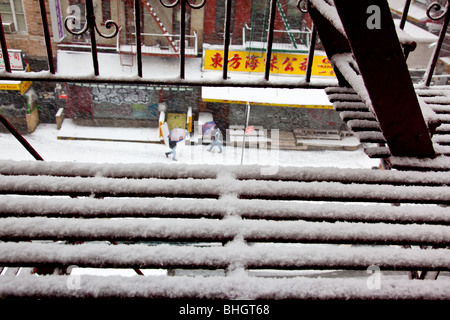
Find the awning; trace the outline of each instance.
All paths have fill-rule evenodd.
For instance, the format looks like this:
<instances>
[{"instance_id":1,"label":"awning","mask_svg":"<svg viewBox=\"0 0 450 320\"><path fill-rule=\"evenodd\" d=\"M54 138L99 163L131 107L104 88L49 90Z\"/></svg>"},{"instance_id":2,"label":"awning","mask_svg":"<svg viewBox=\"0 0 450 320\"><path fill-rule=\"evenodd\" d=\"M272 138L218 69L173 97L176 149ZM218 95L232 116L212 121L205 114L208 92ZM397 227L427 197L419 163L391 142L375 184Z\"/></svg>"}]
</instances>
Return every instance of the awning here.
<instances>
[{"instance_id":1,"label":"awning","mask_svg":"<svg viewBox=\"0 0 450 320\"><path fill-rule=\"evenodd\" d=\"M321 89L293 89L271 88L252 88L230 87L202 87L202 100L206 102L228 103L239 104L245 104L248 102L255 105L261 105L285 107L309 108L328 109L333 109L332 105L329 100L325 92Z\"/></svg>"}]
</instances>

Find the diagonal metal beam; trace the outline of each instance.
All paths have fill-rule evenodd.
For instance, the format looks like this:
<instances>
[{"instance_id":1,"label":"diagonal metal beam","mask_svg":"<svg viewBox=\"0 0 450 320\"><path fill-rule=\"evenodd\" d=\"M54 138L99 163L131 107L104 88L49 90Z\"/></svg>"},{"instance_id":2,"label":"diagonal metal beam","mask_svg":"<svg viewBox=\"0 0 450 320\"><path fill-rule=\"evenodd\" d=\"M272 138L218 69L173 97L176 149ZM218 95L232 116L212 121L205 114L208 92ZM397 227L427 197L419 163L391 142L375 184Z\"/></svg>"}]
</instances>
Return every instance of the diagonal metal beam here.
<instances>
[{"instance_id":1,"label":"diagonal metal beam","mask_svg":"<svg viewBox=\"0 0 450 320\"><path fill-rule=\"evenodd\" d=\"M350 46L371 101L382 131L385 137L392 155L399 156L431 157L435 156L430 135L421 110L410 76L392 18L387 1L383 0L360 0L356 1L340 0L334 0L335 6L347 36Z\"/></svg>"},{"instance_id":2,"label":"diagonal metal beam","mask_svg":"<svg viewBox=\"0 0 450 320\"><path fill-rule=\"evenodd\" d=\"M343 34L334 27L333 23L323 16L321 12L309 1L308 13L314 22L314 26L317 31L326 53L331 62L331 57L336 54L343 53L351 51L348 41ZM333 68L337 78L340 86L347 87L351 87L347 81L343 76L337 67L333 64Z\"/></svg>"}]
</instances>

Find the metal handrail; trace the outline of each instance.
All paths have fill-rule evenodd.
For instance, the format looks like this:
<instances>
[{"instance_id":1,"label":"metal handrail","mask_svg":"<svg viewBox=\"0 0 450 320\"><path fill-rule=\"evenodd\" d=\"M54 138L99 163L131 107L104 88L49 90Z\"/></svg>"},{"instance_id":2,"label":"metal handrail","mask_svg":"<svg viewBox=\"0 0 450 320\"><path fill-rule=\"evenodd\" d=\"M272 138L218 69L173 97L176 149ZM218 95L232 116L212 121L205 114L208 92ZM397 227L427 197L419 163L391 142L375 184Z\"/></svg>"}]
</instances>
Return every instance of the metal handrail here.
<instances>
[{"instance_id":1,"label":"metal handrail","mask_svg":"<svg viewBox=\"0 0 450 320\"><path fill-rule=\"evenodd\" d=\"M39 0L41 11L41 16L46 43L49 69L49 74L45 72L32 72L26 75L16 75L11 73L9 60L7 54L7 46L3 29L0 24L0 39L2 47L2 51L5 58L6 72L0 72L0 79L7 80L32 80L45 81L68 82L76 81L81 82L117 82L126 83L136 81L136 77L129 81L120 76L115 79L108 77L102 78L98 68L98 63L96 55L97 51L95 40L91 44L91 48L95 77L85 76L75 77L59 75L54 71L54 60L52 56L50 35L46 18L47 14L45 4L45 0ZM284 87L285 83L255 83L255 81L240 81L237 83L227 77L227 63L223 67L223 81L212 83L211 81L195 80L185 80L185 45L182 40L179 46L183 49L180 53L180 68L179 79L174 79L171 84L176 85L188 85L199 86L206 85L229 86L238 85L246 87ZM438 3L432 3L428 8L427 13L432 20L446 19L443 23L438 42L426 73L425 85L429 86L431 81L450 18L448 1L443 13L436 17L431 16L432 9L442 9ZM315 83L307 72L306 79L287 84L287 88L324 87L330 83L323 85L322 80ZM167 84L167 81L155 79L146 79L142 77L142 60L141 53L137 52L138 70L137 69L138 77L136 84ZM183 0L173 1L168 5L163 0L161 5L172 8L178 5L184 7L188 5L195 9L202 7L207 1L202 1L201 5L192 7L189 1ZM229 51L230 41L230 24L227 29L225 30L224 45L224 58ZM91 16L86 23L88 28L94 33L98 32L95 23L95 16ZM401 27L404 27L408 13L410 1L406 1L402 18ZM272 52L273 36L275 30L271 30L268 35L267 49ZM228 0L226 8L226 21L231 22L231 0ZM141 0L135 0L135 10L141 10ZM314 51L314 41L309 45L309 57ZM180 29L180 38L184 39L187 37L184 29ZM86 0L86 6L90 8L93 4L93 0ZM269 72L265 71L264 76L265 81L269 79ZM185 21L184 10L182 10L182 21ZM272 4L272 9L276 8L276 0ZM136 14L135 19L140 19L140 15ZM111 21L110 26L118 25ZM306 3L303 0L298 3ZM302 12L305 10L299 6ZM137 41L140 41L140 37L137 37Z\"/></svg>"},{"instance_id":2,"label":"metal handrail","mask_svg":"<svg viewBox=\"0 0 450 320\"><path fill-rule=\"evenodd\" d=\"M4 116L0 114L0 121L9 131L25 148L35 159L40 161L44 161L44 160L39 154L28 142L17 130Z\"/></svg>"},{"instance_id":3,"label":"metal handrail","mask_svg":"<svg viewBox=\"0 0 450 320\"><path fill-rule=\"evenodd\" d=\"M306 47L310 48L311 41L308 39L312 36L312 31L308 29L304 31L303 31L296 29L292 29L288 31L286 30L274 30L274 33L291 33L295 35L306 35ZM242 42L245 47L247 40L246 35L246 31L252 31L252 27L248 26L248 24L244 24L242 30ZM298 52L303 50L297 48L295 49L289 49L293 51L294 52Z\"/></svg>"},{"instance_id":4,"label":"metal handrail","mask_svg":"<svg viewBox=\"0 0 450 320\"><path fill-rule=\"evenodd\" d=\"M93 4L93 0L86 0L86 6L89 17L86 17L86 27L81 31L90 30L91 36L91 49L92 61L94 69L94 76L88 75L76 76L58 74L51 66L55 64L52 55L48 51L48 56L49 72L43 71L17 75L8 71L9 63L6 63L6 72L0 72L0 79L5 80L28 80L62 82L105 83L109 83L113 82L127 84L168 85L167 81L163 79L151 79L142 77L142 57L141 46L137 45L136 57L138 65L137 72L137 77L134 74L129 77L119 76L113 79L111 76L105 77L100 73L98 65L97 48L95 40L95 32L104 37L110 37L119 33L119 27L114 21L109 22L109 27L115 27L115 31L110 35L104 35L99 32L95 23L95 17L92 8ZM191 36L185 34L185 28L180 26L180 56L179 75L178 79L171 79L170 85L209 86L227 86L260 87L291 88L326 88L324 87L335 85L337 81L327 80L311 81L311 77L307 75L306 79L295 80L288 83L285 81L269 81L270 71L270 60L266 61L264 76L265 82L250 80L243 80L228 79L227 72L227 64L224 64L222 77L224 81L218 81L203 79L190 80L185 78L185 67L186 45L184 41L186 38ZM181 5L181 24L185 26L185 20L186 6L190 6L193 9L199 9L204 6L207 0L203 0L200 4L194 5L186 0L181 0L173 1L169 4L162 0L161 4L167 7L172 8L178 5ZM229 51L230 41L231 36L230 32L231 14L231 0L227 0L226 20L229 24L224 37L224 57L226 58ZM274 28L270 28L267 39L267 43L266 52L271 53L272 51ZM44 34L47 46L51 42L47 24L43 22ZM43 16L46 16L45 0L39 0ZM141 0L134 0L135 8L136 12L141 11ZM141 30L137 27L136 41L141 41ZM275 14L276 7L276 0L271 2L271 11ZM139 26L140 14L135 14L135 25ZM4 39L4 33L0 27L0 40ZM71 16L66 18L66 22L76 18ZM314 43L311 43L310 49L314 51ZM274 23L275 15L273 13L271 22ZM5 45L1 47L5 52L6 44L4 40Z\"/></svg>"},{"instance_id":5,"label":"metal handrail","mask_svg":"<svg viewBox=\"0 0 450 320\"><path fill-rule=\"evenodd\" d=\"M438 2L434 2L429 5L426 12L428 17L432 20L437 20L444 19L440 32L438 41L436 45L434 53L427 70L425 78L425 85L430 87L431 80L439 57L440 51L446 35L447 30L450 20L450 1L448 0L447 1L446 5L442 13L437 16L432 16L431 13L432 9L442 10L442 6Z\"/></svg>"}]
</instances>

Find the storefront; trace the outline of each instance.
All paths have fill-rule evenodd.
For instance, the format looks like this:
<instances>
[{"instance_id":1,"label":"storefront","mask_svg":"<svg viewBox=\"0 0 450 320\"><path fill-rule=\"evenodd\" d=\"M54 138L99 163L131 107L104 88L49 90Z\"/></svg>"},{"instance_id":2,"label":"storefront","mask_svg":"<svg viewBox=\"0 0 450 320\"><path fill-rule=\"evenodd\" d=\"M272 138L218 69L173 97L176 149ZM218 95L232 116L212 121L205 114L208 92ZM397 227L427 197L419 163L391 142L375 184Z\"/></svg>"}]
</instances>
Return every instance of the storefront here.
<instances>
[{"instance_id":1,"label":"storefront","mask_svg":"<svg viewBox=\"0 0 450 320\"><path fill-rule=\"evenodd\" d=\"M249 88L227 87L223 88L209 87L202 87L202 100L207 103L207 110L213 114L215 120L222 123L224 128L234 125L243 125L246 121L246 107L247 101L251 106L251 111L249 115L249 123L252 125L262 126L266 129L277 129L289 131L298 128L303 128L320 129L329 128L340 130L345 127L345 125L334 110L326 95L322 89L288 89L266 88ZM220 117L226 114L226 119Z\"/></svg>"},{"instance_id":2,"label":"storefront","mask_svg":"<svg viewBox=\"0 0 450 320\"><path fill-rule=\"evenodd\" d=\"M98 124L102 123L107 124L129 126L151 126L158 127L160 115L160 111L164 111L167 117L179 118L177 115L183 116L183 126L186 122L186 117L189 110L197 110L199 99L199 89L190 87L154 86L134 85L123 85L68 83L66 87L65 97L66 101L66 108L65 113L68 118L93 120Z\"/></svg>"},{"instance_id":3,"label":"storefront","mask_svg":"<svg viewBox=\"0 0 450 320\"><path fill-rule=\"evenodd\" d=\"M32 81L8 81L4 80L0 82L0 114L7 118L16 128L20 132L25 133L34 131L39 119L38 118L38 113L37 96L32 88ZM31 69L21 50L8 50L10 63L12 72L27 72ZM4 69L5 66L2 53L0 53L0 69ZM5 127L1 126L0 131L5 131ZM30 124L31 117L33 123Z\"/></svg>"}]
</instances>

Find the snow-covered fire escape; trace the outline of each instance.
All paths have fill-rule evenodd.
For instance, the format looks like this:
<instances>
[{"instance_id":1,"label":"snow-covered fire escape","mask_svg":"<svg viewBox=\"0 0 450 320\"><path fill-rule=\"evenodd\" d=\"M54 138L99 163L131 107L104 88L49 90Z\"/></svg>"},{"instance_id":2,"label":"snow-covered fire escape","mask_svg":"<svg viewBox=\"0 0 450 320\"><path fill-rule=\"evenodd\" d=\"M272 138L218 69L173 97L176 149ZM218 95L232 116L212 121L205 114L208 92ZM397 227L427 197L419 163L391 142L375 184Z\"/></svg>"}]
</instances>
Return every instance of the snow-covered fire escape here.
<instances>
[{"instance_id":1,"label":"snow-covered fire escape","mask_svg":"<svg viewBox=\"0 0 450 320\"><path fill-rule=\"evenodd\" d=\"M183 304L189 299L208 300L283 300L384 301L399 301L450 300L450 290L447 279L440 280L439 272L450 272L449 190L450 182L449 122L450 86L429 86L434 67L430 67L425 84L412 85L404 58L414 45L410 38L395 28L386 0L308 0L308 9L328 57L332 62L338 81L323 81L306 76L304 81L295 83L270 79L270 60L266 58L264 80L229 80L225 63L221 80L186 78L184 67L184 40L180 46L180 76L173 79L143 77L140 50L140 14L136 15L137 76L130 79L104 74L98 65L96 46L96 26L92 0L86 0L88 24L81 33L90 31L93 74L67 75L55 71L45 1L39 0L48 56L49 72L12 73L3 26L0 22L0 42L6 70L0 73L0 80L17 80L182 86L192 79L197 86L240 87L326 88L336 110L360 138L385 144L371 152L384 156L394 170L380 170L322 167L286 167L274 162L269 165L154 164L92 163L45 161L0 114L0 120L37 161L0 160L0 298L8 302L17 299L55 302L88 299L143 301L148 310L148 300L155 299L151 308L177 300ZM75 267L105 269L133 269L139 276L80 276L72 272ZM276 1L271 1L266 53L271 55ZM450 18L449 1L444 14L436 17L445 17L441 34L445 35ZM228 55L231 28L225 24L224 56ZM143 275L145 270L164 269L165 275ZM435 64L444 37L440 37L431 65ZM227 0L226 21L230 21L232 0ZM405 308L403 302L398 310L417 313L420 308ZM182 10L181 39L185 39L184 14ZM375 10L378 22L371 21L369 7ZM410 277L389 273L407 270ZM270 307L270 316L277 316L275 308ZM296 301L293 312L300 310Z\"/></svg>"},{"instance_id":2,"label":"snow-covered fire escape","mask_svg":"<svg viewBox=\"0 0 450 320\"><path fill-rule=\"evenodd\" d=\"M178 52L173 36L170 34L155 10L148 0L141 0L144 5L148 10L156 23L160 29L167 40L172 49L176 52Z\"/></svg>"},{"instance_id":3,"label":"snow-covered fire escape","mask_svg":"<svg viewBox=\"0 0 450 320\"><path fill-rule=\"evenodd\" d=\"M143 55L149 55L176 56L180 54L180 43L181 39L180 35L172 33L168 24L172 23L172 19L166 16L160 4L156 5L149 0L140 0L141 12L148 12L161 33L147 33L141 32L141 51ZM121 57L121 62L122 66L132 66L137 51L136 30L136 25L129 25L121 29L117 41L117 50ZM186 44L193 43L192 47L186 47L185 56L195 56L197 53L197 35L194 31L194 35L185 35ZM133 2L125 2L126 10L135 14L133 7Z\"/></svg>"},{"instance_id":4,"label":"snow-covered fire escape","mask_svg":"<svg viewBox=\"0 0 450 320\"><path fill-rule=\"evenodd\" d=\"M292 27L290 22L286 13L286 7L278 0L276 0L277 14L282 19L284 30L274 30L274 33L278 35L279 40L273 42L273 50L277 52L302 52L306 53L309 47L311 31L309 30L302 30ZM252 11L250 27L246 23L243 28L243 46L248 50L261 52L265 50L268 31L269 2L261 2L258 7L254 8Z\"/></svg>"},{"instance_id":5,"label":"snow-covered fire escape","mask_svg":"<svg viewBox=\"0 0 450 320\"><path fill-rule=\"evenodd\" d=\"M380 147L372 149L372 153L382 157L396 156L401 157L422 157L432 158L437 155L433 147L432 136L436 128L440 123L433 111L425 112L427 107L421 102L417 95L409 73L405 58L416 46L414 40L394 25L387 2L378 1L376 6L369 0L354 1L350 5L348 1L336 0L332 2L321 0L310 0L309 11L328 57L332 63L341 87L328 90L334 102L339 102L339 109L344 120L364 120L377 122L377 127L355 130L357 135L367 137L371 131L372 137L380 135ZM357 97L364 108L356 110L353 103ZM368 14L368 9L373 8L375 16ZM353 122L348 124L352 128Z\"/></svg>"}]
</instances>

